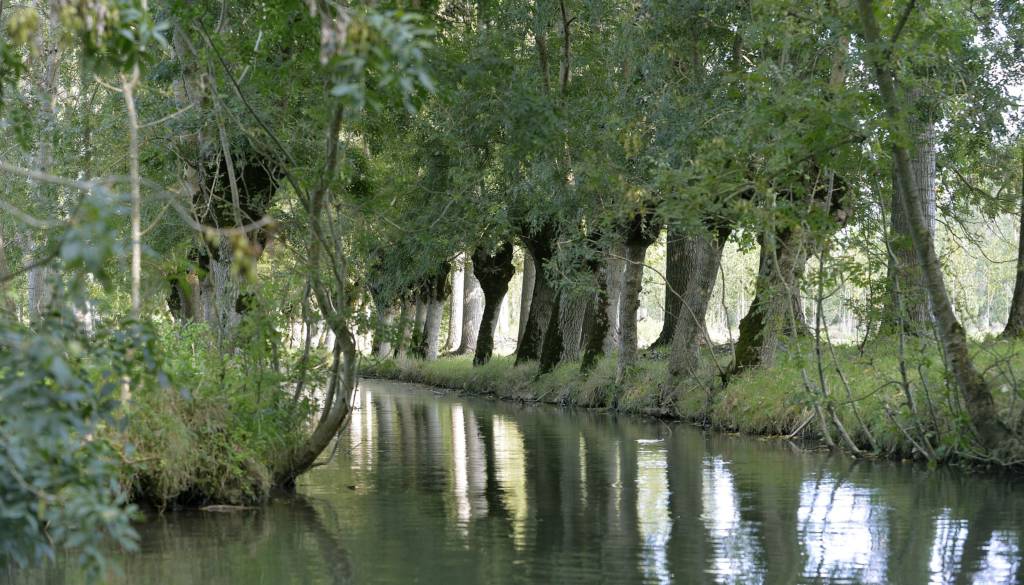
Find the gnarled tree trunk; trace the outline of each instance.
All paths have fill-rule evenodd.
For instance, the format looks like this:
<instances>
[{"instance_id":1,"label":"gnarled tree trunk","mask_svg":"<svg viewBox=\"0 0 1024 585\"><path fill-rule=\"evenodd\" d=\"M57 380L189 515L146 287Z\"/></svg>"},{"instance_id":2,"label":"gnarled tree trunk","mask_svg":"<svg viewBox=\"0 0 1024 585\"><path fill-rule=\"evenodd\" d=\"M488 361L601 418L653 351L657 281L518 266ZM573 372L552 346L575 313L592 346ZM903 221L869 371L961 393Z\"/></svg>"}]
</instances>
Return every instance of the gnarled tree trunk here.
<instances>
[{"instance_id":1,"label":"gnarled tree trunk","mask_svg":"<svg viewBox=\"0 0 1024 585\"><path fill-rule=\"evenodd\" d=\"M397 336L398 342L395 349L395 357L405 357L409 354L413 341L415 325L416 302L404 299L401 303Z\"/></svg>"},{"instance_id":2,"label":"gnarled tree trunk","mask_svg":"<svg viewBox=\"0 0 1024 585\"><path fill-rule=\"evenodd\" d=\"M625 245L621 243L616 243L611 245L611 254L605 262L604 274L606 279L605 288L607 319L607 326L603 346L604 353L609 353L617 349L619 344L620 325L619 320L621 312L621 297L624 284L625 258L626 254Z\"/></svg>"},{"instance_id":3,"label":"gnarled tree trunk","mask_svg":"<svg viewBox=\"0 0 1024 585\"><path fill-rule=\"evenodd\" d=\"M758 237L761 245L758 275L755 284L755 295L747 314L740 321L735 361L732 368L734 372L754 365L769 365L773 362L780 338L787 334L798 334L803 323L802 315L796 315L800 308L795 299L799 298L799 276L806 261L809 235L804 228L798 226L773 233L765 232Z\"/></svg>"},{"instance_id":4,"label":"gnarled tree trunk","mask_svg":"<svg viewBox=\"0 0 1024 585\"><path fill-rule=\"evenodd\" d=\"M581 373L589 372L604 354L606 337L609 326L609 304L607 290L608 279L606 272L608 268L608 256L600 253L595 249L596 254L585 263L594 280L595 292L591 301L587 307L587 312L584 318L585 327L583 337L583 352L580 369ZM598 247L597 241L589 240L588 244L594 248Z\"/></svg>"},{"instance_id":5,"label":"gnarled tree trunk","mask_svg":"<svg viewBox=\"0 0 1024 585\"><path fill-rule=\"evenodd\" d=\"M425 290L422 286L417 292L416 296L415 313L410 350L412 357L424 358L425 353L425 328L429 299Z\"/></svg>"},{"instance_id":6,"label":"gnarled tree trunk","mask_svg":"<svg viewBox=\"0 0 1024 585\"><path fill-rule=\"evenodd\" d=\"M564 349L562 331L559 325L559 314L561 310L563 295L560 289L555 294L554 306L549 316L549 320L545 329L538 372L542 374L552 371L559 362Z\"/></svg>"},{"instance_id":7,"label":"gnarled tree trunk","mask_svg":"<svg viewBox=\"0 0 1024 585\"><path fill-rule=\"evenodd\" d=\"M484 295L484 305L473 363L478 366L487 363L492 356L494 345L494 334L502 301L507 293L510 281L515 271L513 263L513 245L507 242L498 246L497 250L492 254L479 247L473 254L473 266Z\"/></svg>"},{"instance_id":8,"label":"gnarled tree trunk","mask_svg":"<svg viewBox=\"0 0 1024 585\"><path fill-rule=\"evenodd\" d=\"M439 271L430 277L427 282L427 292L423 347L423 357L427 360L435 360L439 354L440 342L440 331L445 299L448 295L448 278L451 265L445 261L441 266Z\"/></svg>"}]
</instances>

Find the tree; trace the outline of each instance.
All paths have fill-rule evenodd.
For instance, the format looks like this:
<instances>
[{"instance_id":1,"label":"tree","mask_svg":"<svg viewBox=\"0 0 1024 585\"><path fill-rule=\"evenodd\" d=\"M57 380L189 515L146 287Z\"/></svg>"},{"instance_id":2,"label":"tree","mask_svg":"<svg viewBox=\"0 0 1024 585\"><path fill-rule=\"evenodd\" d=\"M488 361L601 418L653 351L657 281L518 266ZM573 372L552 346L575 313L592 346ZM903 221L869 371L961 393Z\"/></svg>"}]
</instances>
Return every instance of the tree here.
<instances>
[{"instance_id":1,"label":"tree","mask_svg":"<svg viewBox=\"0 0 1024 585\"><path fill-rule=\"evenodd\" d=\"M898 141L892 145L898 180L905 187L902 208L909 221L911 239L918 263L924 275L931 310L946 357L981 443L988 448L993 448L1007 439L1008 431L998 417L989 384L975 367L970 355L965 332L954 313L946 291L944 279L931 235L929 222L924 213L928 185L920 182L911 165L910 149ZM909 129L898 93L897 78L890 64L888 52L883 49L883 41L872 0L857 0L862 34L867 45L865 58L874 73L887 117L905 140Z\"/></svg>"},{"instance_id":2,"label":"tree","mask_svg":"<svg viewBox=\"0 0 1024 585\"><path fill-rule=\"evenodd\" d=\"M508 290L509 283L514 273L513 256L513 245L505 241L492 253L482 247L473 252L473 262L474 272L478 277L484 298L483 308L473 361L474 365L483 365L489 361L493 353L494 335L500 305Z\"/></svg>"}]
</instances>

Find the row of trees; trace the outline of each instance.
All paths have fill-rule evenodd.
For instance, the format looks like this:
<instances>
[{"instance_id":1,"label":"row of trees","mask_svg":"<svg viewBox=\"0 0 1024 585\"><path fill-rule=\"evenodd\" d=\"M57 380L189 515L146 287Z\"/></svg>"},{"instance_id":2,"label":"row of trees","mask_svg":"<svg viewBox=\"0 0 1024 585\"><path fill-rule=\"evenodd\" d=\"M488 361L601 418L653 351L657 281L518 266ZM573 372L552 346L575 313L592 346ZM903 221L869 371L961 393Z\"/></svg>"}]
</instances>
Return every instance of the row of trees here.
<instances>
[{"instance_id":1,"label":"row of trees","mask_svg":"<svg viewBox=\"0 0 1024 585\"><path fill-rule=\"evenodd\" d=\"M972 5L944 2L784 2L657 3L483 2L428 10L439 32L435 58L439 90L417 111L370 141L371 158L382 159L380 176L410 178L373 189L388 219L371 225L367 245L379 268L369 274L381 332L397 318L395 343L377 345L380 356L401 352L407 337L427 359L436 356L439 304L452 262L467 256L486 298L477 330L476 364L490 358L494 309L512 278L511 244L526 250L521 321L515 363L538 359L543 373L562 361L580 358L583 371L605 352L615 352L620 382L638 359L636 316L646 250L664 229L668 235L664 328L655 345L668 348L667 403L687 388L708 386L752 366L770 366L786 339L812 334L802 303L803 292L851 281L871 291L861 318L871 333L937 337L982 444L993 448L1009 437L994 408L989 382L973 367L964 330L952 309L934 242L938 217L954 222L979 212L990 217L1019 207L1019 141L1014 134L1021 51L1019 6L998 2ZM751 308L741 322L731 367L709 373L699 351L711 344L704 321L725 246L731 239L759 250L760 259ZM1006 335L1019 336L1019 293L1015 294ZM866 251L866 260L853 261L846 247ZM475 298L461 314L476 315Z\"/></svg>"},{"instance_id":2,"label":"row of trees","mask_svg":"<svg viewBox=\"0 0 1024 585\"><path fill-rule=\"evenodd\" d=\"M1024 11L1009 0L723 0L719 1L405 0L346 5L331 0L211 2L172 0L40 0L0 10L7 32L0 45L4 144L0 151L0 300L3 387L17 392L0 395L0 487L19 534L38 534L41 519L61 507L60 486L85 477L92 498L116 506L110 473L82 466L111 454L53 459L49 453L74 454L114 417L143 416L135 408L175 385L163 367L186 332L199 331L218 355L246 357L210 374L217 382L272 372L290 399L280 420L294 421L302 438L274 457L273 483L286 487L313 465L345 423L356 378L356 334L372 332L378 356L473 352L478 365L491 359L497 310L514 274L514 248L525 252L516 363L539 362L540 373L575 359L586 372L604 355L615 355L618 382L627 379L638 360L637 308L647 250L666 232L665 327L655 344L669 353L663 408L694 388L714 389L749 367L768 367L793 338L821 336L820 315L807 324L802 303L808 289L820 300L846 281L870 291L860 317L872 335L936 337L981 448L993 453L1013 438L994 405L990 380L974 366L963 328L952 309L934 244L935 223L1022 210L1013 91L1023 74ZM753 294L728 366L702 355L712 344L704 322L727 242L760 253ZM1017 286L1007 334L1019 335L1024 320L1024 286ZM55 412L60 412L61 444L33 443ZM20 558L52 550L31 538L4 551ZM315 322L329 329L332 346L324 357L312 339ZM303 323L304 343L289 352L282 331ZM162 338L151 327L170 320L176 333ZM446 311L453 342L440 347Z\"/></svg>"}]
</instances>

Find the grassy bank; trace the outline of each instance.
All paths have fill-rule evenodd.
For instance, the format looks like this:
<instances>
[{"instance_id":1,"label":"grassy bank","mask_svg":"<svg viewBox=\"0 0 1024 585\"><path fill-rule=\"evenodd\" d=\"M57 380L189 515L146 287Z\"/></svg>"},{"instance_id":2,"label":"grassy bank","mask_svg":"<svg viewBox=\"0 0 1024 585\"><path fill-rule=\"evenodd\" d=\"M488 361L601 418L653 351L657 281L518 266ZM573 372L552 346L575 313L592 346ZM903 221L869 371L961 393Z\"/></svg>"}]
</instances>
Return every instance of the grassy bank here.
<instances>
[{"instance_id":1,"label":"grassy bank","mask_svg":"<svg viewBox=\"0 0 1024 585\"><path fill-rule=\"evenodd\" d=\"M896 339L871 342L864 352L855 347L836 347L834 355L825 348L820 367L811 341L800 341L781 353L772 367L751 369L732 377L724 387L716 374L730 362L728 353L704 358L702 382L682 380L683 390L673 397L667 390L667 361L654 355L643 358L620 385L615 383L615 360L606 356L590 374L581 374L577 363L562 364L553 371L538 377L536 363L515 367L513 357L497 357L484 366L474 367L469 356L446 357L433 361L402 359L365 363L362 375L420 383L501 398L580 406L704 423L719 430L769 436L798 436L825 441L824 428L834 443L842 444L841 428L859 449L888 457L913 457L939 461L975 459L971 430L957 393L947 380L940 356L933 347L904 348L903 359ZM1024 344L992 340L978 343L974 348L977 362L991 380L1003 420L1018 424L1024 404L1019 374L1024 375Z\"/></svg>"},{"instance_id":2,"label":"grassy bank","mask_svg":"<svg viewBox=\"0 0 1024 585\"><path fill-rule=\"evenodd\" d=\"M135 388L121 427L107 429L105 438L120 452L123 462L122 481L132 502L159 508L180 506L193 507L214 504L254 504L269 497L272 477L290 454L304 442L313 402L308 396L296 402L286 389L294 386L299 352L282 352L277 363L264 351L221 352L204 324L194 324L182 327L164 323L156 326L153 333L160 341L160 352L153 350L154 363L150 371L134 372ZM309 388L323 387L326 355L317 351L311 358L312 369L306 380ZM250 345L259 346L259 338L250 335Z\"/></svg>"}]
</instances>

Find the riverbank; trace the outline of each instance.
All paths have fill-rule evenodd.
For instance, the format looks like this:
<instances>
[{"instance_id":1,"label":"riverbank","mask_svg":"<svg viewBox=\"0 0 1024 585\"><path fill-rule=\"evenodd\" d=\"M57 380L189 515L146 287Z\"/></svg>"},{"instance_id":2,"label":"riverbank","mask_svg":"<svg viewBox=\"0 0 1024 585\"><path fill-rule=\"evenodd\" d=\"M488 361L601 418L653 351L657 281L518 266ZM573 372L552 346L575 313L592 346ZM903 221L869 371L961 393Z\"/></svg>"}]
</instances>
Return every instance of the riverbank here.
<instances>
[{"instance_id":1,"label":"riverbank","mask_svg":"<svg viewBox=\"0 0 1024 585\"><path fill-rule=\"evenodd\" d=\"M450 356L431 361L400 359L364 363L360 369L363 376L425 384L504 399L610 409L620 412L700 423L721 431L778 437L798 436L874 455L893 458L921 458L936 462L975 459L970 431L957 393L946 385L941 357L930 349L903 348L903 369L896 340L878 340L862 352L856 347L839 346L823 353L820 371L811 341L800 342L781 354L771 368L754 368L729 378L724 388L714 373L728 366L729 354L717 355L718 364L705 357L706 384L692 383L673 400L665 389L667 362L661 357L645 355L620 385L615 382L615 358L606 356L589 374L581 374L577 363L561 364L550 373L538 376L537 363L514 366L514 356L497 357L484 366L474 367L470 356ZM994 383L996 400L1004 421L1020 421L1024 412L1024 400L1017 373L1024 374L1024 344L993 340L975 344L976 361Z\"/></svg>"}]
</instances>

